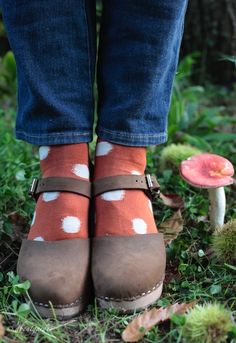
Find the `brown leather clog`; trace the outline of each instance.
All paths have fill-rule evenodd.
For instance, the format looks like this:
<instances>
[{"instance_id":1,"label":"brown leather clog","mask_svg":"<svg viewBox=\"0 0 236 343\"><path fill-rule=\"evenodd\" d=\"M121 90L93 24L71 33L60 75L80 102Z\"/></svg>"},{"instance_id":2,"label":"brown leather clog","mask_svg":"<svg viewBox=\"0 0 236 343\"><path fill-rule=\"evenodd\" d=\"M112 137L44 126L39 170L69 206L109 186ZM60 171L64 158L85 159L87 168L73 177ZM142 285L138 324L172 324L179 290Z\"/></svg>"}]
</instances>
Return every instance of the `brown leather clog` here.
<instances>
[{"instance_id":1,"label":"brown leather clog","mask_svg":"<svg viewBox=\"0 0 236 343\"><path fill-rule=\"evenodd\" d=\"M92 275L96 297L101 308L109 308L113 307L123 312L130 312L136 310L141 310L153 303L161 296L165 273L166 259L166 254L163 236L161 233L130 236L107 236L94 238L92 245ZM94 182L93 195L96 196L108 191L122 189L141 189L149 195L158 196L159 192L159 185L155 178L148 175L137 176L135 175L123 175L119 176L109 177Z\"/></svg>"},{"instance_id":2,"label":"brown leather clog","mask_svg":"<svg viewBox=\"0 0 236 343\"><path fill-rule=\"evenodd\" d=\"M55 313L59 319L68 319L80 313L86 306L90 297L92 286L90 271L90 239L83 239L78 238L74 239L57 241L41 241L23 240L17 264L17 271L22 281L28 280L32 283L29 292L33 303L32 308L37 310L43 317L53 317ZM50 177L44 179L34 180L29 192L31 196L37 199L40 193L54 191L72 192L89 197L91 193L91 184L87 181L78 180L73 178L55 177Z\"/></svg>"}]
</instances>

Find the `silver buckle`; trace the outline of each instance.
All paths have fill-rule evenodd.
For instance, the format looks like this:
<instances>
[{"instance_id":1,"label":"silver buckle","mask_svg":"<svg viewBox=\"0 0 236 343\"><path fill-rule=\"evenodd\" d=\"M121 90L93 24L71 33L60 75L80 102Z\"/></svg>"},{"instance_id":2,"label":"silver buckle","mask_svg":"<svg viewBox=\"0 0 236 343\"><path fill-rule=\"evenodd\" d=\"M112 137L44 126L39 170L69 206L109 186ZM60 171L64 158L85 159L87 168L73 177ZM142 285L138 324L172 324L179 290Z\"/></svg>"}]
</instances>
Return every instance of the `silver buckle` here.
<instances>
[{"instance_id":1,"label":"silver buckle","mask_svg":"<svg viewBox=\"0 0 236 343\"><path fill-rule=\"evenodd\" d=\"M28 195L32 197L35 197L35 192L37 187L38 181L38 179L34 178L30 187L29 192L28 190Z\"/></svg>"},{"instance_id":2,"label":"silver buckle","mask_svg":"<svg viewBox=\"0 0 236 343\"><path fill-rule=\"evenodd\" d=\"M149 174L147 174L146 177L148 188L151 190L153 187L153 183L151 177L151 175Z\"/></svg>"},{"instance_id":3,"label":"silver buckle","mask_svg":"<svg viewBox=\"0 0 236 343\"><path fill-rule=\"evenodd\" d=\"M151 196L153 199L157 199L160 195L160 188L154 187L154 185L152 181L151 176L152 175L148 174L146 176L147 185L150 192Z\"/></svg>"}]
</instances>

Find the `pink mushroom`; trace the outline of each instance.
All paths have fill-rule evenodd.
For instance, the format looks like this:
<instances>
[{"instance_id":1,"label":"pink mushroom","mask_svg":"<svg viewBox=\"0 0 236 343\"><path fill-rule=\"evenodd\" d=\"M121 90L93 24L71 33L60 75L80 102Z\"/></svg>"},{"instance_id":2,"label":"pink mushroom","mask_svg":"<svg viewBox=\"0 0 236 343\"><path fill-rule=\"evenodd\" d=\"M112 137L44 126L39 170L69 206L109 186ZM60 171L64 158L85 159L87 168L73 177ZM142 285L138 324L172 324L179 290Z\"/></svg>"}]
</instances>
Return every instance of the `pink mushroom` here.
<instances>
[{"instance_id":1,"label":"pink mushroom","mask_svg":"<svg viewBox=\"0 0 236 343\"><path fill-rule=\"evenodd\" d=\"M193 156L188 159L181 162L180 169L180 173L183 179L188 183L196 187L208 189L210 201L210 220L212 228L222 227L224 223L225 209L225 202L226 204L225 196L224 187L233 183L233 179L234 169L232 164L226 158L213 154L205 153Z\"/></svg>"}]
</instances>

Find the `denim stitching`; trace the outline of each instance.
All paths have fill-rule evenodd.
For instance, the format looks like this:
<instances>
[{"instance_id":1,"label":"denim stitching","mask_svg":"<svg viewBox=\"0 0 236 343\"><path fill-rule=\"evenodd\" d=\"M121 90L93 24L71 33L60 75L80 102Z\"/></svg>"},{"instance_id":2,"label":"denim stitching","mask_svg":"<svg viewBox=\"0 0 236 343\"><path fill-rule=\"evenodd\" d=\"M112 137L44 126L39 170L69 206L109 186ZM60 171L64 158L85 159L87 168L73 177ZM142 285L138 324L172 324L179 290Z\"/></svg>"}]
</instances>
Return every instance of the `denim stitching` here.
<instances>
[{"instance_id":1,"label":"denim stitching","mask_svg":"<svg viewBox=\"0 0 236 343\"><path fill-rule=\"evenodd\" d=\"M62 133L42 134L29 134L23 131L16 130L16 134L21 134L27 137L38 138L57 138L59 136L67 137L71 137L76 136L76 137L81 136L89 136L93 134L91 133L72 133L68 134Z\"/></svg>"},{"instance_id":2,"label":"denim stitching","mask_svg":"<svg viewBox=\"0 0 236 343\"><path fill-rule=\"evenodd\" d=\"M97 130L98 132L102 132L110 134L116 136L126 137L131 138L153 138L164 138L168 135L167 134L166 132L162 132L157 134L135 134L122 132L118 132L101 128L98 128Z\"/></svg>"},{"instance_id":3,"label":"denim stitching","mask_svg":"<svg viewBox=\"0 0 236 343\"><path fill-rule=\"evenodd\" d=\"M113 143L117 144L121 144L131 146L144 146L157 145L165 143L167 141L168 137L167 133L164 132L162 133L150 135L146 134L138 134L140 135L129 134L118 132L114 132L101 129L97 129L96 132L99 137L105 140L109 140Z\"/></svg>"},{"instance_id":4,"label":"denim stitching","mask_svg":"<svg viewBox=\"0 0 236 343\"><path fill-rule=\"evenodd\" d=\"M18 139L25 141L31 144L38 145L50 145L65 144L84 143L88 143L92 141L93 137L92 132L91 134L87 133L79 134L75 133L69 134L66 135L62 133L54 134L41 135L31 134L31 135L21 131L16 131L14 136Z\"/></svg>"}]
</instances>

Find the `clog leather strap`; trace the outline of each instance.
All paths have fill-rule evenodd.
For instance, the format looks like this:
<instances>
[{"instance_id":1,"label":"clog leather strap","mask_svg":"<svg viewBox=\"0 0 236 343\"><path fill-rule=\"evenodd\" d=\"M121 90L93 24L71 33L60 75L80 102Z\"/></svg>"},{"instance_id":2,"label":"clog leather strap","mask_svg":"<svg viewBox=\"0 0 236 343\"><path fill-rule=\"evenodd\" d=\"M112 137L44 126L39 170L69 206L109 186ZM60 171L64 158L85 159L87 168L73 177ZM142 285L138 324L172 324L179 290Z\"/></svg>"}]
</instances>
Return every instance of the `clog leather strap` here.
<instances>
[{"instance_id":1,"label":"clog leather strap","mask_svg":"<svg viewBox=\"0 0 236 343\"><path fill-rule=\"evenodd\" d=\"M122 175L106 177L93 182L93 186L92 193L94 197L108 191L127 189L137 189L144 190L150 197L155 198L159 197L160 193L160 186L158 182L154 176L148 175Z\"/></svg>"},{"instance_id":2,"label":"clog leather strap","mask_svg":"<svg viewBox=\"0 0 236 343\"><path fill-rule=\"evenodd\" d=\"M58 191L69 192L79 194L89 198L91 197L91 184L89 181L74 179L76 178L62 177L50 177L46 178L38 179L33 179L32 183L29 190L28 194L32 197L37 200L41 192L53 192Z\"/></svg>"}]
</instances>

